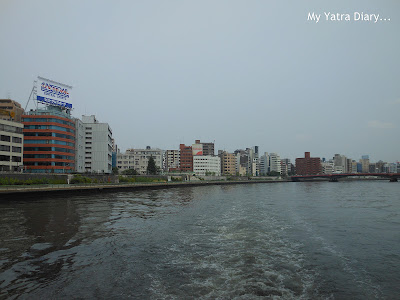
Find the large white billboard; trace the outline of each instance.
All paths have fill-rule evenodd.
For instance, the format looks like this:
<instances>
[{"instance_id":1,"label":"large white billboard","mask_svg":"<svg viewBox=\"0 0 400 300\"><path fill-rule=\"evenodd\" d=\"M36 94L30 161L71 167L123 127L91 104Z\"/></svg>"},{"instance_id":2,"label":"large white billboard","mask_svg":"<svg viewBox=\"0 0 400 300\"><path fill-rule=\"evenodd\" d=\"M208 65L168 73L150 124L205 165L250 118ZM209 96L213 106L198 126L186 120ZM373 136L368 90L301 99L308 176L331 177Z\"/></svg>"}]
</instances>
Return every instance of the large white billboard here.
<instances>
[{"instance_id":1,"label":"large white billboard","mask_svg":"<svg viewBox=\"0 0 400 300\"><path fill-rule=\"evenodd\" d=\"M47 79L42 77L38 77L37 82L37 90L36 88L37 96L37 101L49 105L58 106L69 109L72 109L72 104L70 103L71 99L71 93L72 87L64 84Z\"/></svg>"},{"instance_id":2,"label":"large white billboard","mask_svg":"<svg viewBox=\"0 0 400 300\"><path fill-rule=\"evenodd\" d=\"M194 156L203 155L203 145L201 144L192 144L192 155Z\"/></svg>"}]
</instances>

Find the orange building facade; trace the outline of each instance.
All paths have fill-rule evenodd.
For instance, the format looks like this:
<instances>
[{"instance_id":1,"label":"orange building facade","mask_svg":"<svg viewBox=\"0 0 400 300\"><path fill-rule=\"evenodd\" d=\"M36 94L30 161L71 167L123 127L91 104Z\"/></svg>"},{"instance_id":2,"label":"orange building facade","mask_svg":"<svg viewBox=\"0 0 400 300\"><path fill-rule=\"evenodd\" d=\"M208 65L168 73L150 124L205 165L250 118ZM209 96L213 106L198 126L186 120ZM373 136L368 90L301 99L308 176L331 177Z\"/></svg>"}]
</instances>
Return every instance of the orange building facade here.
<instances>
[{"instance_id":1,"label":"orange building facade","mask_svg":"<svg viewBox=\"0 0 400 300\"><path fill-rule=\"evenodd\" d=\"M46 108L48 109L32 111L27 114L22 116L22 122L24 125L23 134L24 132L24 156L23 160L24 164L25 172L38 173L69 173L75 171L75 124L74 120L70 118L68 114L53 107Z\"/></svg>"}]
</instances>

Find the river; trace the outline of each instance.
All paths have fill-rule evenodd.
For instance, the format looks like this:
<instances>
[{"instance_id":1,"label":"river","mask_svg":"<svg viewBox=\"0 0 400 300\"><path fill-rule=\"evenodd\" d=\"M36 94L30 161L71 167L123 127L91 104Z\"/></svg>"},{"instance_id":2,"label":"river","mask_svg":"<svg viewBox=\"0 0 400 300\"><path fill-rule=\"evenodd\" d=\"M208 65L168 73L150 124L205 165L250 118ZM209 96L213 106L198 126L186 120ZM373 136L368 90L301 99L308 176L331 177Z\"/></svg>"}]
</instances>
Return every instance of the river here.
<instances>
[{"instance_id":1,"label":"river","mask_svg":"<svg viewBox=\"0 0 400 300\"><path fill-rule=\"evenodd\" d=\"M400 184L386 181L349 181L337 183L321 182L277 183L195 187L71 196L49 196L38 199L23 198L0 202L0 298L19 299L105 298L112 299L377 299L398 299L400 294Z\"/></svg>"}]
</instances>

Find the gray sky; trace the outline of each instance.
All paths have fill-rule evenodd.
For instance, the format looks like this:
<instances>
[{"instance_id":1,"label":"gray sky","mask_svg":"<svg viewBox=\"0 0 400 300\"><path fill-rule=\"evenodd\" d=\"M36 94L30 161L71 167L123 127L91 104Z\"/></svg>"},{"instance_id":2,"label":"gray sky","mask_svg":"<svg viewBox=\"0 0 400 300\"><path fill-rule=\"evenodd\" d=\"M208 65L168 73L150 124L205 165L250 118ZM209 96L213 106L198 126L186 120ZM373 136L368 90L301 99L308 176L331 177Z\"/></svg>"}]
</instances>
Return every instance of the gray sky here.
<instances>
[{"instance_id":1,"label":"gray sky","mask_svg":"<svg viewBox=\"0 0 400 300\"><path fill-rule=\"evenodd\" d=\"M306 150L313 156L331 158L336 152L358 160L362 154L369 154L371 160L400 161L399 117L400 103L400 1L253 1L203 1L30 1L0 0L0 98L12 98L25 106L34 80L39 76L72 85L73 116L96 114L100 122L109 122L118 146L124 150L130 147L141 148L147 145L164 149L178 149L180 143L192 144L196 138L206 142L215 141L216 148L229 151L259 145L261 152L278 152L282 157L301 158ZM350 14L351 21L327 21L324 12ZM354 12L380 15L381 21L354 21ZM319 22L307 20L308 12L322 14Z\"/></svg>"}]
</instances>

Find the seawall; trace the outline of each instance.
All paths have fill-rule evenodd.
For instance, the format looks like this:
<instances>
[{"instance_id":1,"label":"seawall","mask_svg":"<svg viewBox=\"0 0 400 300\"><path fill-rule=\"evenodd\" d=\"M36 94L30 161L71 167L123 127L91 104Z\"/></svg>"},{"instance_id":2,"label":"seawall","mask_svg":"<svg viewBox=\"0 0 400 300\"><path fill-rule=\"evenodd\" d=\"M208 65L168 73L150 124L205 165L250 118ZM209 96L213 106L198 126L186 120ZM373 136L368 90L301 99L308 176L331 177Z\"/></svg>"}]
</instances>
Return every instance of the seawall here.
<instances>
[{"instance_id":1,"label":"seawall","mask_svg":"<svg viewBox=\"0 0 400 300\"><path fill-rule=\"evenodd\" d=\"M69 185L65 184L40 186L14 186L0 187L0 200L10 200L27 196L29 197L36 198L43 195L62 194L78 194L114 192L133 191L138 190L159 189L163 189L187 187L201 186L218 185L249 184L287 182L292 182L289 180L249 180L245 181L207 181L185 182L172 182L150 183L118 184L99 184L77 185Z\"/></svg>"}]
</instances>

